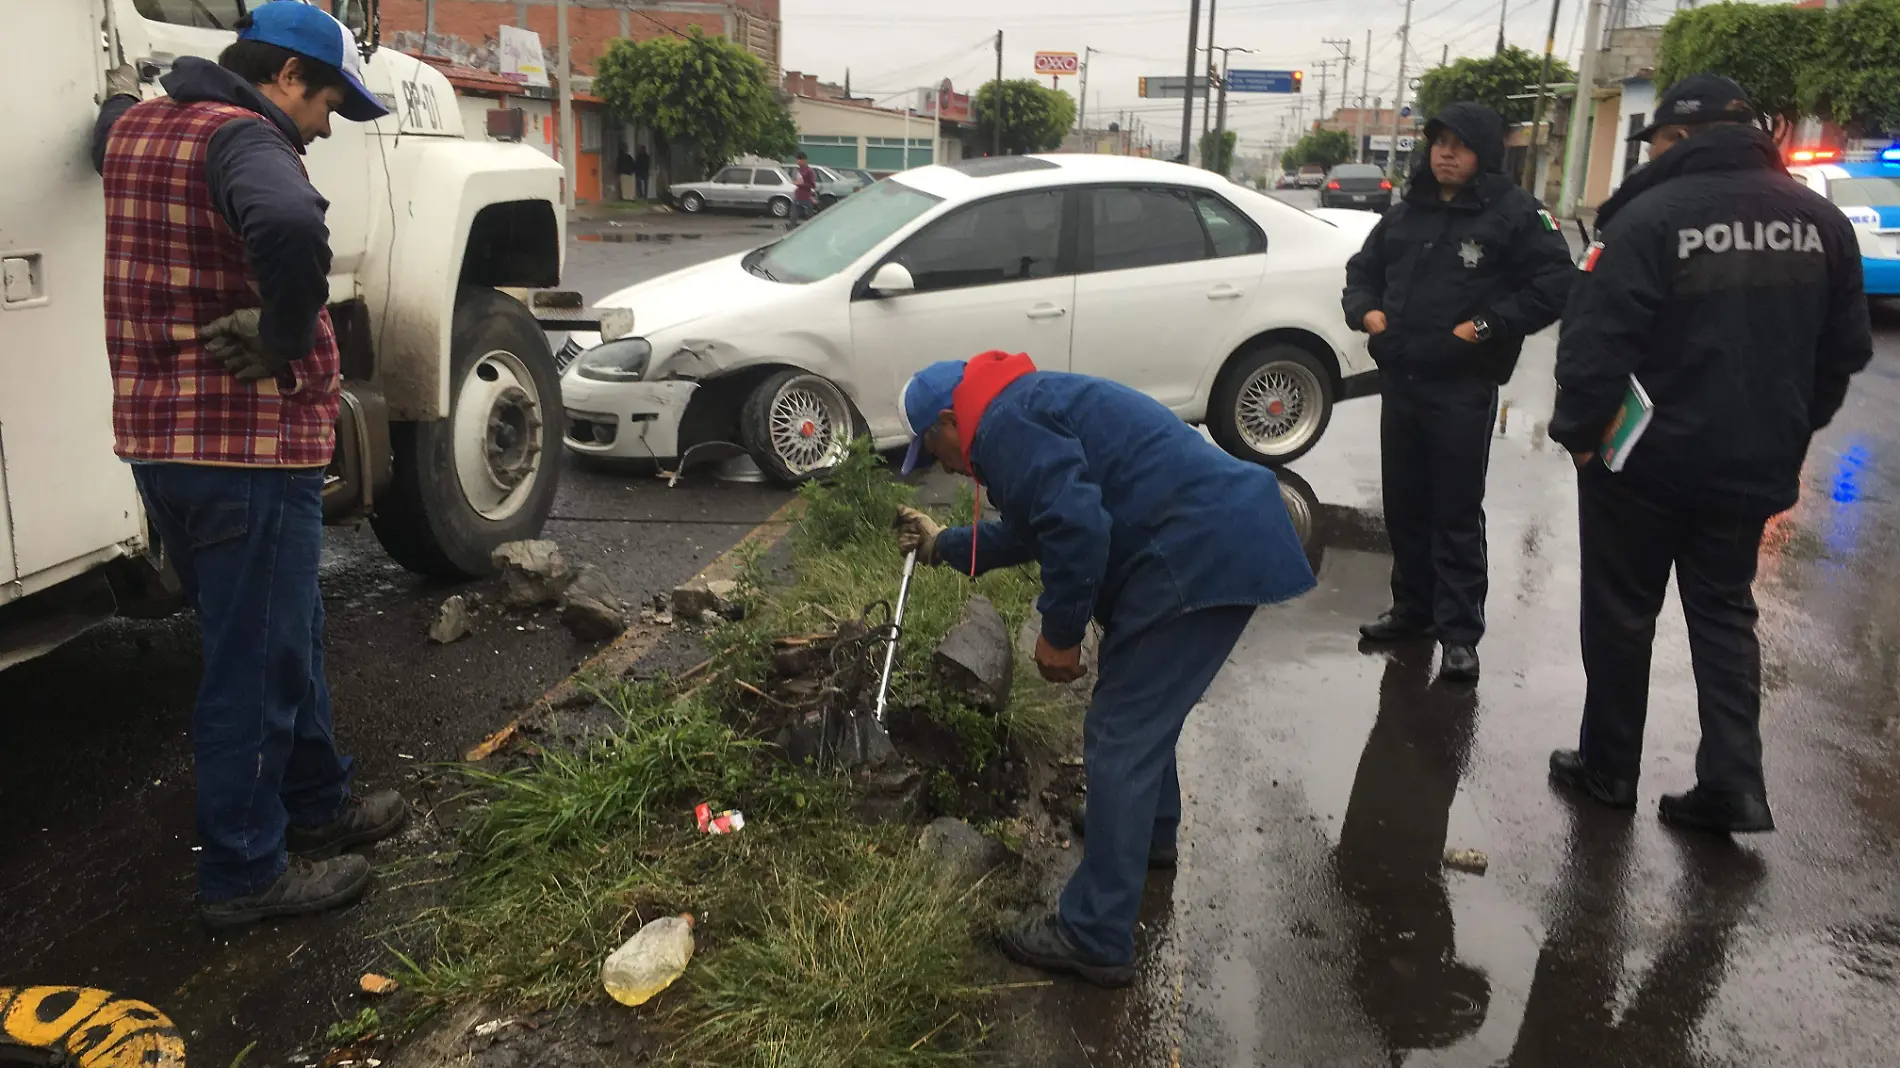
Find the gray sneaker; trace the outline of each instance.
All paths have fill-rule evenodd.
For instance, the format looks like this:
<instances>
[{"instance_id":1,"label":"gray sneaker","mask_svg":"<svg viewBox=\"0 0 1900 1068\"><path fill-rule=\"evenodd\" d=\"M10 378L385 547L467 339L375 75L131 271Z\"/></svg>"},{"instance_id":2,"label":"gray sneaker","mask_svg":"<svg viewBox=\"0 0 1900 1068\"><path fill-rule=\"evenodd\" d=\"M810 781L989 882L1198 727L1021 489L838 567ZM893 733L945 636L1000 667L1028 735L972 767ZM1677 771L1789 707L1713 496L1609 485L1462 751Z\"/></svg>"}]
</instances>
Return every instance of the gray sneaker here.
<instances>
[{"instance_id":1,"label":"gray sneaker","mask_svg":"<svg viewBox=\"0 0 1900 1068\"><path fill-rule=\"evenodd\" d=\"M354 854L313 862L293 855L282 875L263 893L200 905L200 916L206 927L213 931L231 930L267 919L316 914L349 904L361 897L370 882L370 865L366 858Z\"/></svg>"},{"instance_id":2,"label":"gray sneaker","mask_svg":"<svg viewBox=\"0 0 1900 1068\"><path fill-rule=\"evenodd\" d=\"M311 859L324 859L352 848L384 839L398 832L406 823L408 812L406 803L395 790L384 790L365 796L353 796L348 800L344 813L331 823L313 828L289 827L286 833L286 846L291 854Z\"/></svg>"}]
</instances>

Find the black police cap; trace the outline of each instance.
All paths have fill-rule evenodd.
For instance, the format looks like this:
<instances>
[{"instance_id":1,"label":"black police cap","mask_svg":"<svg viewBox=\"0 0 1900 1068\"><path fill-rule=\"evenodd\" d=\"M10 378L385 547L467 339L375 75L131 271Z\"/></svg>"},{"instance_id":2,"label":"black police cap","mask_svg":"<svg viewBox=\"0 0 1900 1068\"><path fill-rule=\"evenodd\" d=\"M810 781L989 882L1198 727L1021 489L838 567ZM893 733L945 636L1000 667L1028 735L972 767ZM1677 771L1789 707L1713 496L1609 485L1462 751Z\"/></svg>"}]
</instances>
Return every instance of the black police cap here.
<instances>
[{"instance_id":1,"label":"black police cap","mask_svg":"<svg viewBox=\"0 0 1900 1068\"><path fill-rule=\"evenodd\" d=\"M1695 74L1677 81L1664 93L1650 124L1629 137L1630 141L1648 141L1663 127L1675 125L1694 125L1716 121L1755 122L1759 114L1740 85L1727 78L1710 74Z\"/></svg>"}]
</instances>

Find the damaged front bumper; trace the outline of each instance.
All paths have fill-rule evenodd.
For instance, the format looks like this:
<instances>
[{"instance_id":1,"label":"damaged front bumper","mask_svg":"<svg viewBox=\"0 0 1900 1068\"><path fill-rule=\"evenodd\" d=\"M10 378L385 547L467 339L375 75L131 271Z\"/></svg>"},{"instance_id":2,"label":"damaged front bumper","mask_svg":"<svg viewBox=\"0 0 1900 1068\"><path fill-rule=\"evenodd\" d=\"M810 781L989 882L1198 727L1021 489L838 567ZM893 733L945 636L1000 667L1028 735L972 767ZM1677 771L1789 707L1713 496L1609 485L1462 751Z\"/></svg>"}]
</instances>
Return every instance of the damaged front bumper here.
<instances>
[{"instance_id":1,"label":"damaged front bumper","mask_svg":"<svg viewBox=\"0 0 1900 1068\"><path fill-rule=\"evenodd\" d=\"M700 384L689 380L628 383L602 383L570 373L562 382L563 401L567 417L566 447L575 454L603 459L669 461L679 457L681 423L690 401Z\"/></svg>"}]
</instances>

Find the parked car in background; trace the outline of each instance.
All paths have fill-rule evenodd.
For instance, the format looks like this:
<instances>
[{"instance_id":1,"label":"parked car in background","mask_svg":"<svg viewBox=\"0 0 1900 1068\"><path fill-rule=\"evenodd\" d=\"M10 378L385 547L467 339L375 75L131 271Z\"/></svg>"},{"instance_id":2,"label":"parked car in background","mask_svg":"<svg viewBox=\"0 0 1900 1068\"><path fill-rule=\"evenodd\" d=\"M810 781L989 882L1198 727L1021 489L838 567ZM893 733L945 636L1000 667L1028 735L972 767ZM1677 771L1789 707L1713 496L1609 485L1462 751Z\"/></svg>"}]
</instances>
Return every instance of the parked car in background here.
<instances>
[{"instance_id":1,"label":"parked car in background","mask_svg":"<svg viewBox=\"0 0 1900 1068\"><path fill-rule=\"evenodd\" d=\"M879 181L870 171L862 169L837 170L839 174L855 182L859 189L867 188Z\"/></svg>"},{"instance_id":2,"label":"parked car in background","mask_svg":"<svg viewBox=\"0 0 1900 1068\"><path fill-rule=\"evenodd\" d=\"M820 210L835 203L844 197L856 192L859 187L857 182L830 168L817 165L811 165L817 182L816 195ZM786 172L796 186L797 170L795 163L785 167Z\"/></svg>"},{"instance_id":3,"label":"parked car in background","mask_svg":"<svg viewBox=\"0 0 1900 1068\"><path fill-rule=\"evenodd\" d=\"M1326 175L1326 170L1323 166L1316 164L1306 164L1299 169L1297 180L1299 188L1319 188L1324 182Z\"/></svg>"},{"instance_id":4,"label":"parked car in background","mask_svg":"<svg viewBox=\"0 0 1900 1068\"><path fill-rule=\"evenodd\" d=\"M1379 167L1367 164L1341 164L1330 172L1320 190L1318 206L1329 208L1355 208L1383 212L1391 207L1393 196L1393 186Z\"/></svg>"},{"instance_id":5,"label":"parked car in background","mask_svg":"<svg viewBox=\"0 0 1900 1068\"><path fill-rule=\"evenodd\" d=\"M740 164L724 167L710 180L672 185L668 192L682 211L693 215L709 209L739 210L762 212L778 218L790 217L796 183L781 166Z\"/></svg>"},{"instance_id":6,"label":"parked car in background","mask_svg":"<svg viewBox=\"0 0 1900 1068\"><path fill-rule=\"evenodd\" d=\"M1870 296L1900 296L1900 145L1886 150L1874 161L1837 163L1790 167L1790 174L1840 207L1854 228L1863 262L1865 292Z\"/></svg>"},{"instance_id":7,"label":"parked car in background","mask_svg":"<svg viewBox=\"0 0 1900 1068\"><path fill-rule=\"evenodd\" d=\"M881 449L909 440L896 402L904 380L928 363L998 349L1028 353L1040 367L1112 378L1148 393L1239 457L1273 466L1293 461L1321 439L1335 403L1376 390L1363 338L1347 328L1338 302L1346 265L1375 219L1364 212L1309 213L1196 168L1140 158L1080 154L983 158L913 169L856 194L770 245L687 269L609 295L598 306L632 309L638 333L614 339L576 332L563 351L568 450L583 458L673 462L697 444L736 442L776 481L792 483L821 474L841 460L852 437L867 433Z\"/></svg>"},{"instance_id":8,"label":"parked car in background","mask_svg":"<svg viewBox=\"0 0 1900 1068\"><path fill-rule=\"evenodd\" d=\"M1298 184L1298 179L1296 174L1289 172L1279 176L1275 183L1275 189L1288 189L1297 188Z\"/></svg>"}]
</instances>

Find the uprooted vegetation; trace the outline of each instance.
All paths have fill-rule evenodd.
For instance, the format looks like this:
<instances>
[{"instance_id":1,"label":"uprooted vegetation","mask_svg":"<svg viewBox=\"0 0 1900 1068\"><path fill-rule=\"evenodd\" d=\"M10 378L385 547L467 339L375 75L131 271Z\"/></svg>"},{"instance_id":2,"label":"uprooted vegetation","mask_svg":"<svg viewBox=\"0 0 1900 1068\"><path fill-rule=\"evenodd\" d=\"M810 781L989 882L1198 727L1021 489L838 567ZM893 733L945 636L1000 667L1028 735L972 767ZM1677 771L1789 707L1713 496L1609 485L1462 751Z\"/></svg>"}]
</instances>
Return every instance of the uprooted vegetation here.
<instances>
[{"instance_id":1,"label":"uprooted vegetation","mask_svg":"<svg viewBox=\"0 0 1900 1068\"><path fill-rule=\"evenodd\" d=\"M994 717L943 698L930 684L929 656L974 593L989 598L1014 634L1027 615L1039 585L1027 568L970 580L947 569L919 568L914 579L893 686L891 724L900 752L914 759L911 801L878 821L864 818L870 776L795 758L782 749L783 725L817 708L818 696L851 656L868 606L895 598L901 565L888 532L890 516L914 495L864 446L823 486L808 486L781 566L750 558L741 590L746 616L707 637L714 657L689 677L602 686L599 696L615 713L615 729L574 751L545 750L512 771L467 770L474 800L466 812L461 868L451 900L424 918L426 952L406 982L434 1006L480 1000L491 1007L566 1010L604 1000L597 975L602 959L647 920L684 911L697 916L697 954L677 985L639 1010L668 1064L729 1066L951 1064L971 1061L983 1045L994 995L993 958L983 947L1000 903L1016 890L1006 876L970 885L943 877L917 850L917 821L945 813L983 824L1004 818L1023 791L1024 760L1072 744L1080 709L1021 662L1009 704ZM745 810L745 830L721 837L699 834L690 813L701 800ZM946 521L968 520L968 497L961 504Z\"/></svg>"}]
</instances>

